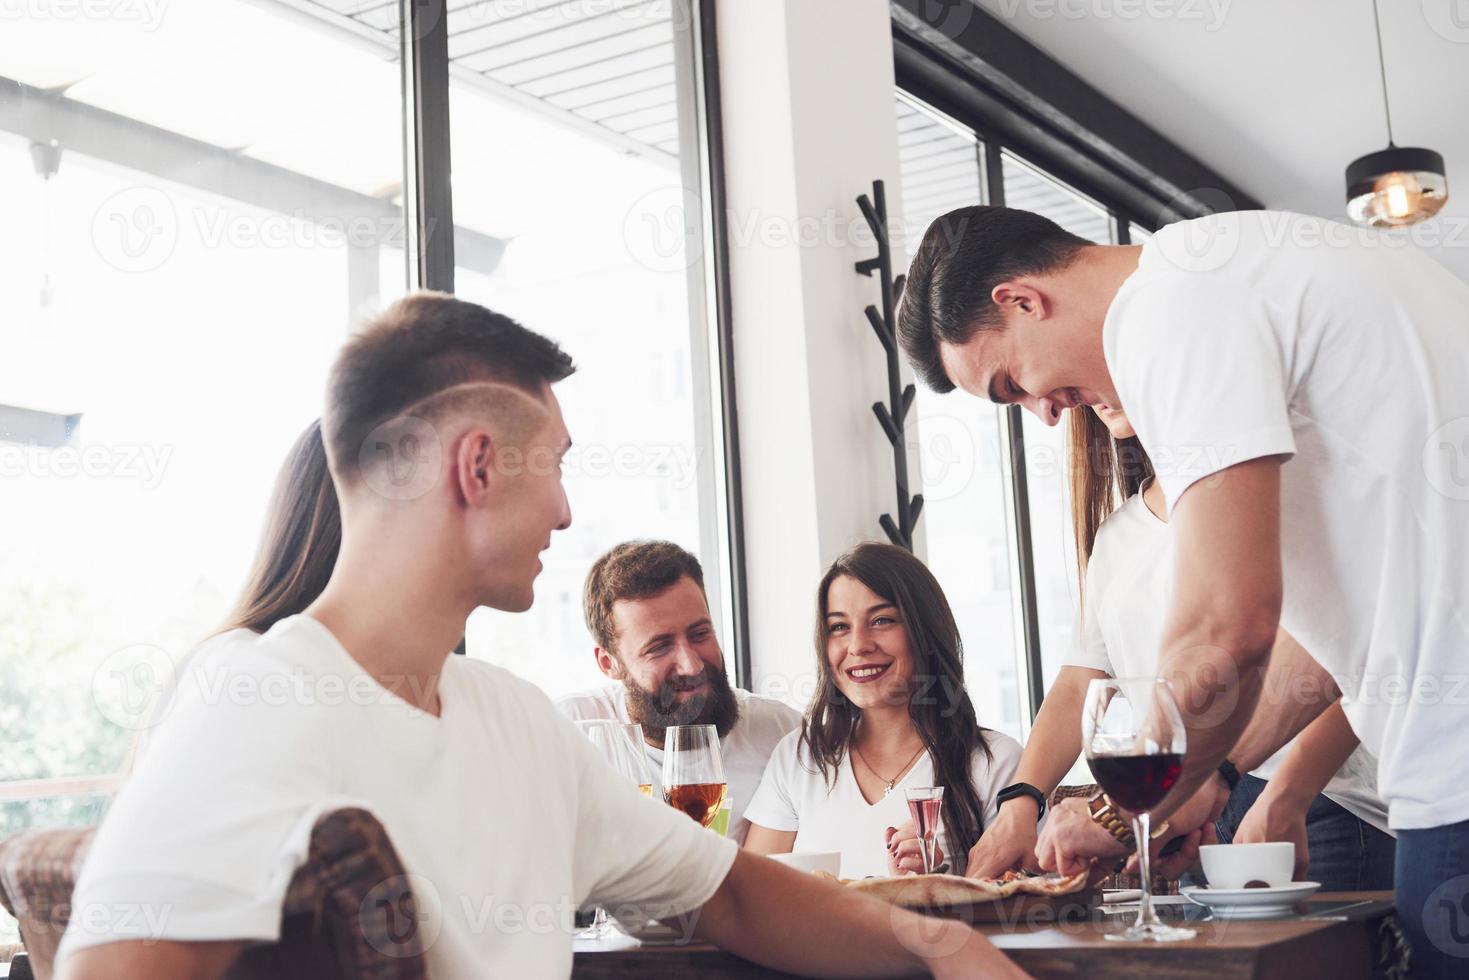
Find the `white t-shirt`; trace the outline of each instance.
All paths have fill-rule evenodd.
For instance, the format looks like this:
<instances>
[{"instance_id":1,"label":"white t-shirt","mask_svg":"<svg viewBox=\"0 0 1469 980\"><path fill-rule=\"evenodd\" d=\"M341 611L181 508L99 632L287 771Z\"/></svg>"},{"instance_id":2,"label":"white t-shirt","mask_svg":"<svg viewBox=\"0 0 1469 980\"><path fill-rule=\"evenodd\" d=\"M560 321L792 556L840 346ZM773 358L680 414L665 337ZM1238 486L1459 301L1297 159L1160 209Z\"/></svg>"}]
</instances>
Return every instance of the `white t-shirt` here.
<instances>
[{"instance_id":1,"label":"white t-shirt","mask_svg":"<svg viewBox=\"0 0 1469 980\"><path fill-rule=\"evenodd\" d=\"M903 788L934 785L932 758L926 752L895 785L893 791L870 805L861 793L848 752L830 782L818 771L796 730L784 737L775 749L756 795L745 814L752 823L778 831L797 831L793 852L841 852L841 878L887 877L886 827L897 827L911 819ZM972 780L982 805L984 827L989 826L997 816L996 794L1012 782L1022 753L1020 744L1000 731L984 731L993 759L977 751L972 760ZM956 858L940 822L939 841L947 862L962 871L966 857Z\"/></svg>"},{"instance_id":2,"label":"white t-shirt","mask_svg":"<svg viewBox=\"0 0 1469 980\"><path fill-rule=\"evenodd\" d=\"M749 825L746 812L775 747L786 734L800 726L801 714L782 702L735 688L734 693L739 706L739 720L721 741L721 754L731 805L729 838L743 844ZM558 698L556 708L572 720L614 720L626 723L631 721L627 711L626 688L620 683ZM645 744L656 798L661 798L664 750Z\"/></svg>"},{"instance_id":3,"label":"white t-shirt","mask_svg":"<svg viewBox=\"0 0 1469 980\"><path fill-rule=\"evenodd\" d=\"M277 940L284 892L307 852L310 831L318 815L342 806L361 805L378 816L410 875L432 976L566 977L571 973L574 910L591 902L673 916L706 903L727 873L738 849L618 777L538 689L500 668L463 657L447 657L440 684L441 715L435 718L389 693L368 676L322 624L304 615L284 619L263 636L213 646L190 660L172 705L101 826L79 879L61 953L121 939Z\"/></svg>"},{"instance_id":4,"label":"white t-shirt","mask_svg":"<svg viewBox=\"0 0 1469 980\"><path fill-rule=\"evenodd\" d=\"M1081 644L1066 661L1071 665L1100 670L1112 676L1150 676L1156 673L1158 656L1171 590L1171 540L1168 524L1154 515L1138 492L1108 517L1099 528L1087 568ZM1359 746L1327 787L1324 794L1360 818L1385 832L1388 828L1388 808L1376 791L1376 761L1366 749ZM1277 769L1293 743L1288 743L1251 774L1268 781Z\"/></svg>"},{"instance_id":5,"label":"white t-shirt","mask_svg":"<svg viewBox=\"0 0 1469 980\"><path fill-rule=\"evenodd\" d=\"M1352 726L1380 761L1378 782L1396 829L1437 827L1469 819L1469 753L1460 748L1469 718L1469 326L1469 286L1400 239L1311 217L1275 212L1238 212L1169 225L1143 245L1138 269L1124 282L1108 311L1103 328L1104 353L1123 406L1157 468L1171 510L1192 483L1245 460L1282 454L1281 524L1284 591L1281 624L1337 679Z\"/></svg>"}]
</instances>

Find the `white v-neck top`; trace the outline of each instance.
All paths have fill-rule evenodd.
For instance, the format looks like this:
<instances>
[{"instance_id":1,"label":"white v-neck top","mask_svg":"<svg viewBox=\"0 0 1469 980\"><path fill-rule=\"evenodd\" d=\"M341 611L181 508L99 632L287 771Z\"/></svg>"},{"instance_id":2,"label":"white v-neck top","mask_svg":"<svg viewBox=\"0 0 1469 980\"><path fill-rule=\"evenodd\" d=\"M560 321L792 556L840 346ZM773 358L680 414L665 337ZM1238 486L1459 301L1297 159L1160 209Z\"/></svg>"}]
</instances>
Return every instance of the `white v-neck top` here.
<instances>
[{"instance_id":1,"label":"white v-neck top","mask_svg":"<svg viewBox=\"0 0 1469 980\"><path fill-rule=\"evenodd\" d=\"M761 783L744 816L752 823L779 831L797 831L794 852L841 852L841 878L887 876L886 828L900 826L910 819L904 788L934 785L934 770L931 757L925 752L903 777L896 781L892 792L871 805L862 795L848 753L829 784L810 759L798 728L776 745ZM984 731L993 758L976 751L972 763L973 782L983 807L984 825L989 826L997 814L996 793L1012 782L1021 756L1021 745L1000 731ZM954 859L941 822L938 837L946 860L954 867Z\"/></svg>"}]
</instances>

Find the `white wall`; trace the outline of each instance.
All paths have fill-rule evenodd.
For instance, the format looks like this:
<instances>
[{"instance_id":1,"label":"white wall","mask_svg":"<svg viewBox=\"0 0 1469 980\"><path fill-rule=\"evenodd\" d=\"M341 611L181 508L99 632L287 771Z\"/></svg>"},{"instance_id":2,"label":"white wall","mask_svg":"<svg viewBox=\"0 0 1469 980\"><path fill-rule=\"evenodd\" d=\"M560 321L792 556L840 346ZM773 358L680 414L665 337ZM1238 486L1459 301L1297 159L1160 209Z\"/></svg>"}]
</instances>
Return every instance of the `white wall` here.
<instances>
[{"instance_id":1,"label":"white wall","mask_svg":"<svg viewBox=\"0 0 1469 980\"><path fill-rule=\"evenodd\" d=\"M898 169L891 32L887 0L738 0L717 5L731 249L732 298L744 497L754 689L804 706L815 670L812 644L816 585L827 564L844 549L866 538L885 539L876 518L894 509L892 453L871 411L872 402L886 399L885 355L862 314L865 305L879 302L877 280L857 275L853 264L877 254L855 199L879 177L888 183L891 224L898 224ZM910 464L913 486L919 486L916 465Z\"/></svg>"}]
</instances>

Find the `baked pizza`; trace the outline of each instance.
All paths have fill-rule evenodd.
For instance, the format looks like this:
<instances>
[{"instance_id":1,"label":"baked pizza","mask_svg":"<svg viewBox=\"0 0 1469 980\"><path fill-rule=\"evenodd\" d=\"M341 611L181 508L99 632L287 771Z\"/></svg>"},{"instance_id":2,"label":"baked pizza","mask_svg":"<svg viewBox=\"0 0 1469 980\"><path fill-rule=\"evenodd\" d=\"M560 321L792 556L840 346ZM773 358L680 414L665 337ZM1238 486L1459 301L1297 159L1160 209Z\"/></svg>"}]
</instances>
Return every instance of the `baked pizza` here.
<instances>
[{"instance_id":1,"label":"baked pizza","mask_svg":"<svg viewBox=\"0 0 1469 980\"><path fill-rule=\"evenodd\" d=\"M1090 873L1085 870L1072 876L1036 875L1010 870L999 878L975 879L949 874L916 875L841 881L848 887L899 906L910 908L948 907L1000 899L1015 895L1061 896L1083 891Z\"/></svg>"}]
</instances>

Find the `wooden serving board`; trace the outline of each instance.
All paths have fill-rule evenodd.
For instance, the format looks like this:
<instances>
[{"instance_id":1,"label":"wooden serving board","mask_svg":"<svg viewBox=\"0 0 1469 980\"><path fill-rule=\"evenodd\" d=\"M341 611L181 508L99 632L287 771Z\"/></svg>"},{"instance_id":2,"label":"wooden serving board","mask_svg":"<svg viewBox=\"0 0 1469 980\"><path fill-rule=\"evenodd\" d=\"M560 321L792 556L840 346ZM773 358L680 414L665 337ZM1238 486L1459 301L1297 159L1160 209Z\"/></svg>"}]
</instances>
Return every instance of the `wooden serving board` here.
<instances>
[{"instance_id":1,"label":"wooden serving board","mask_svg":"<svg viewBox=\"0 0 1469 980\"><path fill-rule=\"evenodd\" d=\"M1093 912L1101 905L1102 895L1100 889L1089 889L1069 894L1057 896L1018 894L1000 898L946 905L921 907L913 909L929 916L959 920L972 924L990 924L1006 926L1048 926L1057 924L1085 922L1091 919Z\"/></svg>"}]
</instances>

